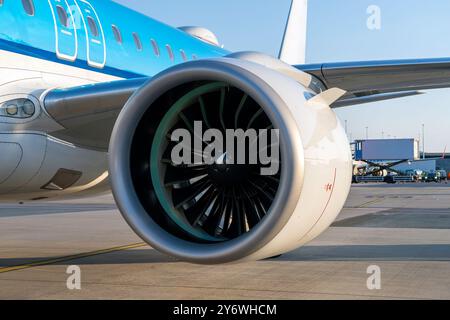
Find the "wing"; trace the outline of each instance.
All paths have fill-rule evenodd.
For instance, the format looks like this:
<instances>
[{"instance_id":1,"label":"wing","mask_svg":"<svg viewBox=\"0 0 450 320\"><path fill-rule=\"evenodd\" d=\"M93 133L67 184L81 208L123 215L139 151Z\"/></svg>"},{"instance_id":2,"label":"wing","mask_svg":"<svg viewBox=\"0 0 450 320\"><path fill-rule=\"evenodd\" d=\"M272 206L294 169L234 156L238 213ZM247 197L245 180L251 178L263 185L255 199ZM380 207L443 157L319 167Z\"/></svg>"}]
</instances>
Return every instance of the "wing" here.
<instances>
[{"instance_id":1,"label":"wing","mask_svg":"<svg viewBox=\"0 0 450 320\"><path fill-rule=\"evenodd\" d=\"M421 93L417 90L422 90L444 88L450 87L450 58L440 58L436 59L404 60L375 61L340 63L331 63L308 65L300 65L295 67L312 75L321 81L326 88L338 87L348 92L342 99L333 105L333 107L339 107L363 103L392 99Z\"/></svg>"},{"instance_id":2,"label":"wing","mask_svg":"<svg viewBox=\"0 0 450 320\"><path fill-rule=\"evenodd\" d=\"M450 58L440 59L406 60L368 62L334 63L296 66L296 68L310 74L320 81L327 89L337 87L348 92L340 100L334 103L332 107L341 107L420 94L419 90L443 88L450 87ZM135 79L96 84L73 88L50 91L44 99L44 106L48 114L64 128L50 134L62 140L81 146L102 150L108 150L109 139L116 120L121 110L131 95L143 85L149 78Z\"/></svg>"}]
</instances>

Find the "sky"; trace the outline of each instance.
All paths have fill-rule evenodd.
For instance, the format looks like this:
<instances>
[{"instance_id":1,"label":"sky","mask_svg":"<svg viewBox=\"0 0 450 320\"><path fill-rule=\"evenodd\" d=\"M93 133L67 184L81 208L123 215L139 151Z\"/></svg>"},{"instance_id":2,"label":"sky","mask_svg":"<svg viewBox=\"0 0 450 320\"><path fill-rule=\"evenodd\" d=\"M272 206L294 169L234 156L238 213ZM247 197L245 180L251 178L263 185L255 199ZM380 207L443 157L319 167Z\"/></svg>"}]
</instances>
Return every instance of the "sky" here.
<instances>
[{"instance_id":1,"label":"sky","mask_svg":"<svg viewBox=\"0 0 450 320\"><path fill-rule=\"evenodd\" d=\"M307 63L348 61L450 57L450 1L446 0L309 0ZM189 0L115 0L120 3L175 27L189 25L203 26L213 31L228 50L235 51L253 50L277 56L282 38L290 5L290 0ZM349 137L353 139L366 139L366 127L368 127L369 138L421 138L422 123L425 125L425 148L427 152L443 152L447 145L450 151L450 89L427 91L424 95L339 109L336 112L343 123L347 121ZM380 29L372 30L368 28L367 21L370 17L366 10L373 4L380 9Z\"/></svg>"}]
</instances>

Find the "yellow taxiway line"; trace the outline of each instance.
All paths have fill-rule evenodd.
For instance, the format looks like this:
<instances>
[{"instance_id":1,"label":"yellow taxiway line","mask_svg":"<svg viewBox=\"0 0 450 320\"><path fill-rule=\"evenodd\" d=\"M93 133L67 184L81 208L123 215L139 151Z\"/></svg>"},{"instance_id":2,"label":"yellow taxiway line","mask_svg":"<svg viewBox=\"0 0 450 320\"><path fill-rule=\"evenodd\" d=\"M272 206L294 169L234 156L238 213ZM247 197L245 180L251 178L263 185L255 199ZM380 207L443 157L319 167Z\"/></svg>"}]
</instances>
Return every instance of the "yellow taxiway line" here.
<instances>
[{"instance_id":1,"label":"yellow taxiway line","mask_svg":"<svg viewBox=\"0 0 450 320\"><path fill-rule=\"evenodd\" d=\"M54 264L62 262L94 256L104 254L132 249L143 247L148 245L142 242L123 246L116 247L89 252L72 255L64 256L51 259L34 262L15 266L5 267L0 267L0 274L3 273L21 270L35 267Z\"/></svg>"}]
</instances>

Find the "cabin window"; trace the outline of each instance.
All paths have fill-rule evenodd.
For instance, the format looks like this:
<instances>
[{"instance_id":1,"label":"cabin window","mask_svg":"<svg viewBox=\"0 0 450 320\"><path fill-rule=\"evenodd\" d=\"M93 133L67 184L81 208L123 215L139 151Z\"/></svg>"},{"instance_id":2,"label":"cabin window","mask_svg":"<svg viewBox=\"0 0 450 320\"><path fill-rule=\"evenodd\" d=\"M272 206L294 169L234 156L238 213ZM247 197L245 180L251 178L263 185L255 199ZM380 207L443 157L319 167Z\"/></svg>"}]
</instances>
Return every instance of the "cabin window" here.
<instances>
[{"instance_id":1,"label":"cabin window","mask_svg":"<svg viewBox=\"0 0 450 320\"><path fill-rule=\"evenodd\" d=\"M60 21L61 25L67 28L69 25L69 21L68 16L66 11L62 6L58 5L56 7L58 16Z\"/></svg>"},{"instance_id":2,"label":"cabin window","mask_svg":"<svg viewBox=\"0 0 450 320\"><path fill-rule=\"evenodd\" d=\"M181 58L182 56L183 61L187 61L188 59L186 54L184 50L180 50Z\"/></svg>"},{"instance_id":3,"label":"cabin window","mask_svg":"<svg viewBox=\"0 0 450 320\"><path fill-rule=\"evenodd\" d=\"M155 41L157 40L151 39L151 43L153 48L154 53L158 58L160 55L160 50L157 42Z\"/></svg>"},{"instance_id":4,"label":"cabin window","mask_svg":"<svg viewBox=\"0 0 450 320\"><path fill-rule=\"evenodd\" d=\"M114 25L112 25L112 29L114 36L114 37L117 42L117 43L122 44L123 42L122 36L120 31L118 27Z\"/></svg>"},{"instance_id":5,"label":"cabin window","mask_svg":"<svg viewBox=\"0 0 450 320\"><path fill-rule=\"evenodd\" d=\"M133 37L136 47L138 51L142 51L143 49L142 43L138 34L137 33L133 33Z\"/></svg>"},{"instance_id":6,"label":"cabin window","mask_svg":"<svg viewBox=\"0 0 450 320\"><path fill-rule=\"evenodd\" d=\"M166 47L169 57L171 61L174 61L174 54L172 49L170 45L166 45Z\"/></svg>"},{"instance_id":7,"label":"cabin window","mask_svg":"<svg viewBox=\"0 0 450 320\"><path fill-rule=\"evenodd\" d=\"M99 35L99 30L97 24L93 18L89 16L87 17L89 28L91 33L94 37L98 37Z\"/></svg>"},{"instance_id":8,"label":"cabin window","mask_svg":"<svg viewBox=\"0 0 450 320\"><path fill-rule=\"evenodd\" d=\"M34 16L35 12L35 10L34 5L32 0L22 0L22 4L25 11L28 15L33 16ZM2 2L3 4L3 1Z\"/></svg>"},{"instance_id":9,"label":"cabin window","mask_svg":"<svg viewBox=\"0 0 450 320\"><path fill-rule=\"evenodd\" d=\"M198 56L194 54L193 53L192 58L193 60L197 60L198 58Z\"/></svg>"}]
</instances>

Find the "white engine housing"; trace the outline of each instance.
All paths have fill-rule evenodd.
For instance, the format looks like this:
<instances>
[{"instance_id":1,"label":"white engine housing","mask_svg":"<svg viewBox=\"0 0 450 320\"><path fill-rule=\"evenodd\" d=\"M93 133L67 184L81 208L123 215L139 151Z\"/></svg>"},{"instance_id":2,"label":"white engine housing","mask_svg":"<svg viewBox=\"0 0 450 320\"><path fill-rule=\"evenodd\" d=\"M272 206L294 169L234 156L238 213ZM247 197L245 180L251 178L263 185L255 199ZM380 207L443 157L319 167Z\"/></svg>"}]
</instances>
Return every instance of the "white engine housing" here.
<instances>
[{"instance_id":1,"label":"white engine housing","mask_svg":"<svg viewBox=\"0 0 450 320\"><path fill-rule=\"evenodd\" d=\"M335 219L344 206L351 185L352 159L348 140L343 127L327 102L307 87L308 83L300 84L298 79L311 79L305 74L294 77L284 74L292 71L287 65L285 73L278 63L277 71L255 62L232 58L221 58L194 62L172 68L161 74L137 92L125 106L116 124L110 144L110 164L112 188L120 210L131 227L146 241L154 247L164 252L195 263L210 264L263 259L290 251L310 241L323 232ZM138 122L162 93L186 82L203 80L228 82L251 96L270 114L276 128L280 129L283 170L281 177L283 181L289 181L279 189L269 213L256 227L240 237L220 243L197 243L181 239L167 229L160 226L150 215L157 211L156 207L145 209L136 194L130 171L130 152Z\"/></svg>"},{"instance_id":2,"label":"white engine housing","mask_svg":"<svg viewBox=\"0 0 450 320\"><path fill-rule=\"evenodd\" d=\"M313 93L291 78L255 64L238 61L233 62L257 75L277 92L289 108L296 122L304 150L303 151L304 163L302 189L297 205L289 221L273 240L256 252L249 256L244 260L257 260L287 252L299 247L312 240L328 228L342 210L350 190L352 173L352 158L348 139L344 128L335 114L329 106L324 103L311 103L307 100Z\"/></svg>"},{"instance_id":3,"label":"white engine housing","mask_svg":"<svg viewBox=\"0 0 450 320\"><path fill-rule=\"evenodd\" d=\"M329 106L324 103L309 103L306 99L311 92L307 90L299 90L300 84L280 74L274 74L265 76L259 73L260 77L266 81L280 96L289 108L297 124L304 151L304 162L302 191L296 207L289 221L274 239L264 247L247 258L251 260L260 259L292 250L312 240L326 230L336 218L342 209L348 196L351 184L352 170L352 158L348 140L345 130L336 115Z\"/></svg>"}]
</instances>

